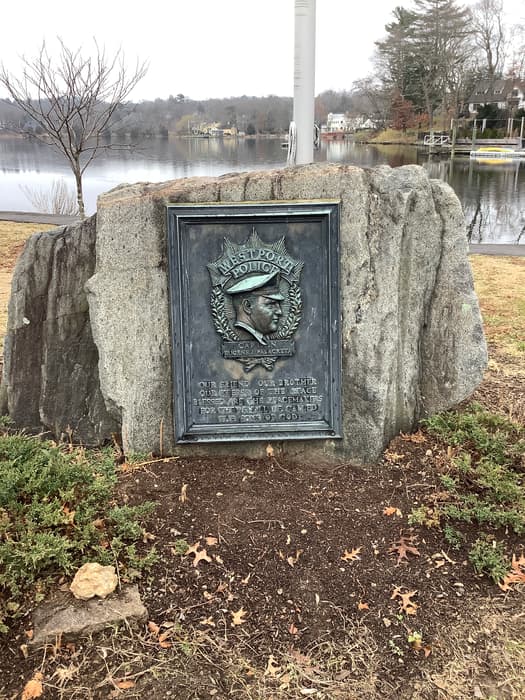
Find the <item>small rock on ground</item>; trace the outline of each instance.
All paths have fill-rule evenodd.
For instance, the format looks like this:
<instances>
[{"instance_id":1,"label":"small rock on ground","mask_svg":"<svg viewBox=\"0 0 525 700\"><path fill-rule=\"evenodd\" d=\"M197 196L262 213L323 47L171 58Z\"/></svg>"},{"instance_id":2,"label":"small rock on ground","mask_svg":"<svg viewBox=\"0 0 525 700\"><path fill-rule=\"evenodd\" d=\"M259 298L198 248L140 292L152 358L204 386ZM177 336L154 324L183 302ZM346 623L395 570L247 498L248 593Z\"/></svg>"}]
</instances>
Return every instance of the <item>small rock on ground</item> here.
<instances>
[{"instance_id":1,"label":"small rock on ground","mask_svg":"<svg viewBox=\"0 0 525 700\"><path fill-rule=\"evenodd\" d=\"M147 610L140 597L137 586L124 586L120 593L104 599L93 599L86 601L76 600L66 593L59 593L51 599L44 602L36 609L33 616L34 632L30 645L39 646L49 641L54 641L57 636L81 636L88 635L125 620L129 622L141 622L147 619Z\"/></svg>"}]
</instances>

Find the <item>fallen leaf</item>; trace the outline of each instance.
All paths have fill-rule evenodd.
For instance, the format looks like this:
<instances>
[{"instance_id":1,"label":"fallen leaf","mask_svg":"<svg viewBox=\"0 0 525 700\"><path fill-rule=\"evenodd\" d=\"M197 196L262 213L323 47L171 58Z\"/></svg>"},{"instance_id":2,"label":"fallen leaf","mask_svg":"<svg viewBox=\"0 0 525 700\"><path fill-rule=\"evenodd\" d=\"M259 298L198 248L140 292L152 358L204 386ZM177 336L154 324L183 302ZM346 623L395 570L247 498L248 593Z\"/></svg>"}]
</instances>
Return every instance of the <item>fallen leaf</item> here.
<instances>
[{"instance_id":1,"label":"fallen leaf","mask_svg":"<svg viewBox=\"0 0 525 700\"><path fill-rule=\"evenodd\" d=\"M421 431L411 434L407 434L401 433L401 438L405 441L409 441L415 443L421 443L426 442L426 438Z\"/></svg>"},{"instance_id":2,"label":"fallen leaf","mask_svg":"<svg viewBox=\"0 0 525 700\"><path fill-rule=\"evenodd\" d=\"M311 666L312 660L310 656L304 654L298 650L292 647L289 652L289 656L293 659L295 663L299 664L301 666L306 667Z\"/></svg>"},{"instance_id":3,"label":"fallen leaf","mask_svg":"<svg viewBox=\"0 0 525 700\"><path fill-rule=\"evenodd\" d=\"M522 554L518 560L513 553L511 568L511 570L498 584L501 590L508 591L513 584L525 583L525 556Z\"/></svg>"},{"instance_id":4,"label":"fallen leaf","mask_svg":"<svg viewBox=\"0 0 525 700\"><path fill-rule=\"evenodd\" d=\"M187 550L185 551L184 556L187 556L192 553L196 554L201 545L199 541L198 541L193 544L194 545L189 546Z\"/></svg>"},{"instance_id":5,"label":"fallen leaf","mask_svg":"<svg viewBox=\"0 0 525 700\"><path fill-rule=\"evenodd\" d=\"M27 659L29 654L28 644L21 644L19 648L24 658Z\"/></svg>"},{"instance_id":6,"label":"fallen leaf","mask_svg":"<svg viewBox=\"0 0 525 700\"><path fill-rule=\"evenodd\" d=\"M209 626L214 627L216 626L214 621L213 620L212 616L210 616L200 621L199 624L205 625Z\"/></svg>"},{"instance_id":7,"label":"fallen leaf","mask_svg":"<svg viewBox=\"0 0 525 700\"><path fill-rule=\"evenodd\" d=\"M185 556L189 556L190 554L194 554L193 566L197 567L200 561L204 560L208 562L212 562L212 558L207 555L207 551L203 547L201 550L199 541L190 546L189 546L184 555Z\"/></svg>"},{"instance_id":8,"label":"fallen leaf","mask_svg":"<svg viewBox=\"0 0 525 700\"><path fill-rule=\"evenodd\" d=\"M246 622L246 620L242 618L246 617L247 612L243 610L242 606L237 612L231 612L232 618L232 626L240 625Z\"/></svg>"},{"instance_id":9,"label":"fallen leaf","mask_svg":"<svg viewBox=\"0 0 525 700\"><path fill-rule=\"evenodd\" d=\"M160 631L160 627L155 623L153 621L149 621L147 625L148 629L153 635L158 636Z\"/></svg>"},{"instance_id":10,"label":"fallen leaf","mask_svg":"<svg viewBox=\"0 0 525 700\"><path fill-rule=\"evenodd\" d=\"M266 453L269 458L273 457L274 455L274 450L270 443L268 444L266 448Z\"/></svg>"},{"instance_id":11,"label":"fallen leaf","mask_svg":"<svg viewBox=\"0 0 525 700\"><path fill-rule=\"evenodd\" d=\"M136 681L123 679L124 680L116 681L115 684L118 688L122 690L129 689L135 687L136 683Z\"/></svg>"},{"instance_id":12,"label":"fallen leaf","mask_svg":"<svg viewBox=\"0 0 525 700\"><path fill-rule=\"evenodd\" d=\"M405 456L404 454L400 454L393 452L391 452L387 450L384 454L386 460L391 463L396 463L402 460Z\"/></svg>"},{"instance_id":13,"label":"fallen leaf","mask_svg":"<svg viewBox=\"0 0 525 700\"><path fill-rule=\"evenodd\" d=\"M28 629L30 630L25 630L24 633L29 640L33 639L34 631L33 629Z\"/></svg>"},{"instance_id":14,"label":"fallen leaf","mask_svg":"<svg viewBox=\"0 0 525 700\"><path fill-rule=\"evenodd\" d=\"M203 561L212 562L212 558L207 555L206 549L203 548L202 550L198 551L195 553L195 557L193 561L193 567L197 567L200 562L200 561L205 560Z\"/></svg>"},{"instance_id":15,"label":"fallen leaf","mask_svg":"<svg viewBox=\"0 0 525 700\"><path fill-rule=\"evenodd\" d=\"M387 516L397 515L398 517L402 517L402 511L398 508L390 506L391 507L385 507L383 511L383 514Z\"/></svg>"},{"instance_id":16,"label":"fallen leaf","mask_svg":"<svg viewBox=\"0 0 525 700\"><path fill-rule=\"evenodd\" d=\"M157 537L153 534L146 531L143 531L143 543L147 544L150 541L154 541L156 538Z\"/></svg>"},{"instance_id":17,"label":"fallen leaf","mask_svg":"<svg viewBox=\"0 0 525 700\"><path fill-rule=\"evenodd\" d=\"M120 471L124 472L133 471L135 467L128 462L124 462L119 466Z\"/></svg>"},{"instance_id":18,"label":"fallen leaf","mask_svg":"<svg viewBox=\"0 0 525 700\"><path fill-rule=\"evenodd\" d=\"M357 606L358 608L358 610L369 610L369 605L365 602L359 602Z\"/></svg>"},{"instance_id":19,"label":"fallen leaf","mask_svg":"<svg viewBox=\"0 0 525 700\"><path fill-rule=\"evenodd\" d=\"M415 615L417 610L419 606L415 602L410 599L417 594L417 590L411 591L407 591L406 593L402 593L400 587L396 587L391 595L391 599L400 598L399 604L402 611L409 615Z\"/></svg>"},{"instance_id":20,"label":"fallen leaf","mask_svg":"<svg viewBox=\"0 0 525 700\"><path fill-rule=\"evenodd\" d=\"M294 623L291 623L288 629L288 632L292 635L297 635L298 633L298 629L295 625Z\"/></svg>"},{"instance_id":21,"label":"fallen leaf","mask_svg":"<svg viewBox=\"0 0 525 700\"><path fill-rule=\"evenodd\" d=\"M360 559L360 558L359 554L362 548L363 547L359 547L351 550L350 553L346 548L344 552L345 553L341 556L341 560L348 561L355 561Z\"/></svg>"},{"instance_id":22,"label":"fallen leaf","mask_svg":"<svg viewBox=\"0 0 525 700\"><path fill-rule=\"evenodd\" d=\"M73 524L76 511L74 510L70 510L68 506L64 504L63 509L62 509L68 523Z\"/></svg>"},{"instance_id":23,"label":"fallen leaf","mask_svg":"<svg viewBox=\"0 0 525 700\"><path fill-rule=\"evenodd\" d=\"M188 500L187 493L188 484L183 484L181 488L181 492L179 496L180 503L184 503Z\"/></svg>"},{"instance_id":24,"label":"fallen leaf","mask_svg":"<svg viewBox=\"0 0 525 700\"><path fill-rule=\"evenodd\" d=\"M40 672L35 672L32 679L27 682L24 688L22 693L21 700L32 700L41 697L43 693L43 674Z\"/></svg>"},{"instance_id":25,"label":"fallen leaf","mask_svg":"<svg viewBox=\"0 0 525 700\"><path fill-rule=\"evenodd\" d=\"M396 565L400 564L402 560L408 560L408 553L412 554L416 556L420 556L420 553L416 547L416 540L415 536L401 536L400 539L392 544L388 551L390 553L397 553L398 556Z\"/></svg>"},{"instance_id":26,"label":"fallen leaf","mask_svg":"<svg viewBox=\"0 0 525 700\"><path fill-rule=\"evenodd\" d=\"M294 558L294 556L288 556L286 559L287 563L292 567L296 564L300 556L303 552L302 548L301 550L296 550L296 554Z\"/></svg>"},{"instance_id":27,"label":"fallen leaf","mask_svg":"<svg viewBox=\"0 0 525 700\"><path fill-rule=\"evenodd\" d=\"M165 642L171 635L173 630L171 625L166 631L160 634L158 638L160 643L161 642Z\"/></svg>"},{"instance_id":28,"label":"fallen leaf","mask_svg":"<svg viewBox=\"0 0 525 700\"><path fill-rule=\"evenodd\" d=\"M278 665L274 656L270 654L264 674L273 677L275 677L282 668Z\"/></svg>"},{"instance_id":29,"label":"fallen leaf","mask_svg":"<svg viewBox=\"0 0 525 700\"><path fill-rule=\"evenodd\" d=\"M205 538L205 542L207 546L214 546L218 544L218 538L211 536L209 536Z\"/></svg>"},{"instance_id":30,"label":"fallen leaf","mask_svg":"<svg viewBox=\"0 0 525 700\"><path fill-rule=\"evenodd\" d=\"M224 562L220 555L214 555L214 557L217 562L218 563L222 565L224 564Z\"/></svg>"}]
</instances>

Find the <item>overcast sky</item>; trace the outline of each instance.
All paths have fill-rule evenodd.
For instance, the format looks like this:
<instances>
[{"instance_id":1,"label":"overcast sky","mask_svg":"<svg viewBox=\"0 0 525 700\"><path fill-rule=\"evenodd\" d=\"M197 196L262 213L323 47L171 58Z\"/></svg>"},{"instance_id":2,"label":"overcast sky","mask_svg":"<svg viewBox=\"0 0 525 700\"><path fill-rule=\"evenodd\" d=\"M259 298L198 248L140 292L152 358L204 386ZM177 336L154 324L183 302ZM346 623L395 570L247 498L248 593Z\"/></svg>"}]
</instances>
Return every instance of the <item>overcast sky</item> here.
<instances>
[{"instance_id":1,"label":"overcast sky","mask_svg":"<svg viewBox=\"0 0 525 700\"><path fill-rule=\"evenodd\" d=\"M93 37L110 52L122 47L128 62L133 65L137 57L150 63L148 73L130 97L134 100L162 98L181 93L195 99L248 95L293 95L294 0L172 0L168 2L138 2L115 0L86 0L80 3L61 0L14 0L3 3L0 36L0 59L9 70L17 69L20 55L33 56L44 39L51 45L59 35L70 48L82 46L88 51L93 44ZM317 0L316 65L315 91L350 89L354 80L364 77L372 71L370 60L374 50L374 42L384 36L384 25L391 20L391 12L398 5L411 6L410 0L368 0ZM521 0L504 0L508 22L525 22L525 3Z\"/></svg>"}]
</instances>

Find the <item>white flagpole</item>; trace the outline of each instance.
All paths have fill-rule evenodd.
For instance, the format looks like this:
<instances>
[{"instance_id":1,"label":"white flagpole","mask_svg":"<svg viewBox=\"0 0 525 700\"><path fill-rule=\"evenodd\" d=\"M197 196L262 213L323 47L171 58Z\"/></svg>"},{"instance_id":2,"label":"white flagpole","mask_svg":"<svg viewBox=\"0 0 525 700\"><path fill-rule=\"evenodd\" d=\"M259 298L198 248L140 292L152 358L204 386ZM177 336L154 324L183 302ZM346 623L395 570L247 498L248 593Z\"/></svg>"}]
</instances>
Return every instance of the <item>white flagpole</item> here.
<instances>
[{"instance_id":1,"label":"white flagpole","mask_svg":"<svg viewBox=\"0 0 525 700\"><path fill-rule=\"evenodd\" d=\"M290 129L289 155L288 160L288 165L313 163L313 157L315 93L315 34L316 0L295 0L295 48L294 71L294 95L293 122ZM296 142L292 143L295 136Z\"/></svg>"}]
</instances>

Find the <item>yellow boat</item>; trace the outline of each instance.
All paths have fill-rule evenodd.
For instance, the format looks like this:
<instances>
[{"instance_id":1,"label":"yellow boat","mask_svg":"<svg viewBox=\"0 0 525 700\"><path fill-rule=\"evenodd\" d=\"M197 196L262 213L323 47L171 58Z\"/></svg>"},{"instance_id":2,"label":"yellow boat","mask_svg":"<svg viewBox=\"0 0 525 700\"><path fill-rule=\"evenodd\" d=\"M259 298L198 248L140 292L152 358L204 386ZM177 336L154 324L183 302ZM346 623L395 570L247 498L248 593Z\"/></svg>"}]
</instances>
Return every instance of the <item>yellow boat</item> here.
<instances>
[{"instance_id":1,"label":"yellow boat","mask_svg":"<svg viewBox=\"0 0 525 700\"><path fill-rule=\"evenodd\" d=\"M481 162L500 163L508 162L508 158L525 158L525 150L518 150L511 148L492 146L490 147L482 147L474 151L470 151L470 158L478 160Z\"/></svg>"}]
</instances>

